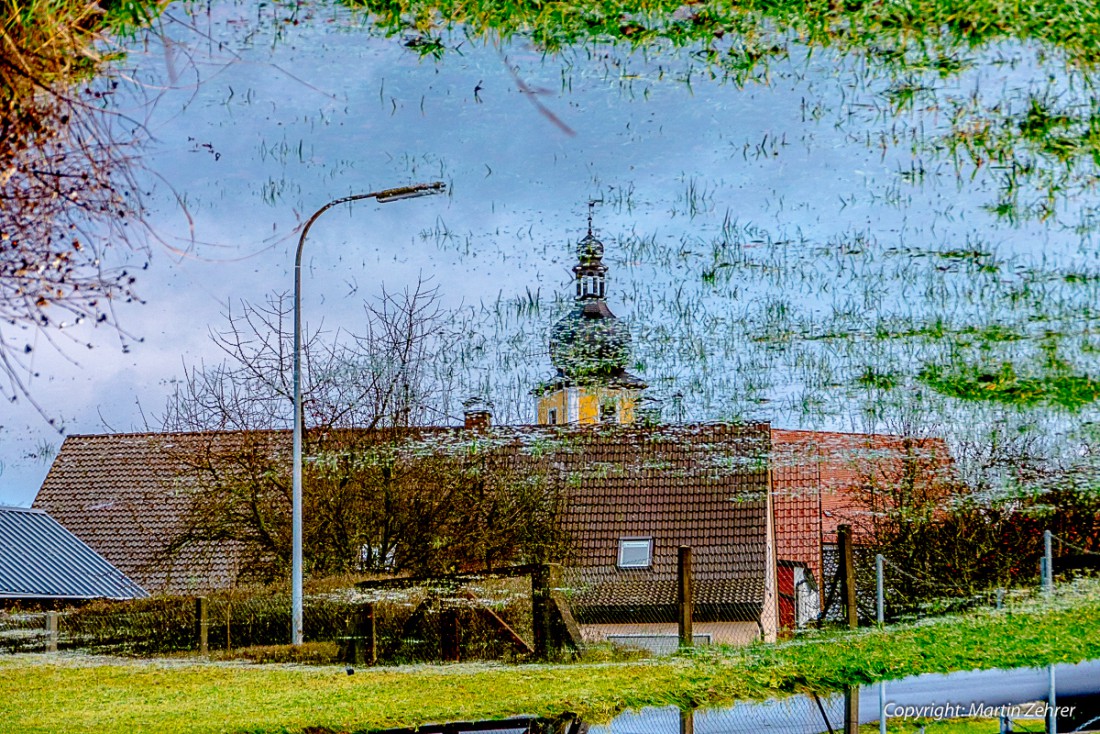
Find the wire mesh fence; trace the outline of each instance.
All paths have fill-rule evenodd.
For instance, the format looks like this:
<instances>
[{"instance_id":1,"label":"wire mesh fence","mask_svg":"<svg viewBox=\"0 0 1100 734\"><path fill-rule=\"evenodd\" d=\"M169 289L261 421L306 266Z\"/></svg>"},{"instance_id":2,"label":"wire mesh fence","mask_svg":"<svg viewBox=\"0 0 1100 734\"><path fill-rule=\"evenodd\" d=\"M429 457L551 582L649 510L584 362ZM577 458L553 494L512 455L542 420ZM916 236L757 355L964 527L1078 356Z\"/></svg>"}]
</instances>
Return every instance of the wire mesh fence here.
<instances>
[{"instance_id":1,"label":"wire mesh fence","mask_svg":"<svg viewBox=\"0 0 1100 734\"><path fill-rule=\"evenodd\" d=\"M766 701L739 704L719 709L700 709L652 708L621 714L609 723L592 725L588 730L589 734L754 734L764 732L779 734L841 734L844 730L844 695L797 695Z\"/></svg>"},{"instance_id":2,"label":"wire mesh fence","mask_svg":"<svg viewBox=\"0 0 1100 734\"><path fill-rule=\"evenodd\" d=\"M311 657L319 662L335 662L351 656L349 649L370 639L369 662L395 663L444 660L494 660L518 658L531 653L531 579L530 573L510 577L492 574L426 579L399 579L348 587L304 597L305 643L315 645ZM97 602L56 612L9 610L0 612L0 652L38 652L48 648L114 655L149 656L202 651L214 655L285 645L289 639L291 605L290 594L265 588L242 588L201 597L165 596L122 602ZM48 620L54 614L57 626L51 636ZM368 619L369 630L362 629Z\"/></svg>"},{"instance_id":3,"label":"wire mesh fence","mask_svg":"<svg viewBox=\"0 0 1100 734\"><path fill-rule=\"evenodd\" d=\"M1021 564L1018 572L1006 579L982 581L980 574L962 574L949 567L915 568L885 556L881 559L881 573L876 567L876 558L886 549L872 545L856 545L852 548L856 606L860 624L873 624L879 617L879 586L881 591L883 621L890 624L959 612L980 607L999 607L1014 595L1027 594L1045 588L1043 565L1047 563L1060 578L1100 571L1100 539L1082 538L1076 544L1050 532L1051 543L1050 559L1034 564ZM828 623L838 624L846 621L845 600L843 596L843 567L840 550L836 544L823 547L822 562L823 573L822 604L817 626ZM1041 541L1036 540L1036 555L1042 555Z\"/></svg>"},{"instance_id":4,"label":"wire mesh fence","mask_svg":"<svg viewBox=\"0 0 1100 734\"><path fill-rule=\"evenodd\" d=\"M630 656L670 653L687 644L745 644L759 640L771 641L829 624L847 623L844 566L836 546L823 549L821 586L804 565L777 563L772 576L756 546L724 545L691 549L687 562L688 575L669 552L622 556L619 564L592 567L516 566L492 572L418 578L387 578L336 585L328 592L307 594L304 605L306 642L313 645L311 662L345 661L390 664L430 661L551 659L581 654ZM166 596L123 602L98 602L54 612L37 609L0 611L0 652L28 652L52 649L118 655L147 656L197 652L271 660L253 651L286 645L289 640L290 598L286 590L248 587L210 593L200 605L194 597ZM880 616L888 623L925 618L982 606L995 607L1039 586L1038 572L1020 577L1018 586L979 587L883 558L878 571L875 547L852 546L855 604L860 624L873 624ZM1100 570L1100 541L1090 538L1067 539L1050 533L1050 566L1058 578Z\"/></svg>"}]
</instances>

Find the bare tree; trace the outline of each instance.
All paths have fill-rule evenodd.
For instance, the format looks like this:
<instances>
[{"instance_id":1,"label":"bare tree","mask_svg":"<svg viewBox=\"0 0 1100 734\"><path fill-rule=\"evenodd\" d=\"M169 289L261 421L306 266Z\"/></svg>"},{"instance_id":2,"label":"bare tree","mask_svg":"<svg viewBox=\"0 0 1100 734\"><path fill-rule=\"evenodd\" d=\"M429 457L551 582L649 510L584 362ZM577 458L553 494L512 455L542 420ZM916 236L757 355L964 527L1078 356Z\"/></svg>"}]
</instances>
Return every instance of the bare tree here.
<instances>
[{"instance_id":1,"label":"bare tree","mask_svg":"<svg viewBox=\"0 0 1100 734\"><path fill-rule=\"evenodd\" d=\"M365 308L365 327L361 335L310 333L304 344L304 511L307 567L314 573L401 570L429 573L542 558L556 553L549 528L560 510L560 489L543 461L519 460L518 444L488 445L484 439L432 425L447 417L454 377L442 358L467 331L460 315L440 307L438 290L421 283L399 294L386 293ZM190 510L168 552L217 543L237 544L249 576L267 581L285 572L290 560L290 428L292 416L290 305L287 296L274 296L262 307L245 306L229 316L229 328L212 336L226 357L220 365L191 367L167 405L165 429L191 432L172 449L181 468L180 482L191 496Z\"/></svg>"},{"instance_id":2,"label":"bare tree","mask_svg":"<svg viewBox=\"0 0 1100 734\"><path fill-rule=\"evenodd\" d=\"M384 291L375 303L366 303L363 334L314 331L303 338L303 409L307 428L331 429L351 427L368 429L430 424L446 419L453 399L453 376L435 368L435 355L447 352L464 331L459 313L442 308L438 289L421 280L413 287L396 294ZM243 305L239 311L227 313L228 328L211 336L226 358L221 364L187 367L185 377L169 400L163 424L170 431L238 430L247 431L289 428L293 417L291 299L286 293L274 295L263 306Z\"/></svg>"},{"instance_id":3,"label":"bare tree","mask_svg":"<svg viewBox=\"0 0 1100 734\"><path fill-rule=\"evenodd\" d=\"M113 247L144 252L146 232L132 169L135 124L104 109L115 88L109 80L78 86L100 68L96 30L103 15L97 4L57 6L33 3L24 8L12 7L8 19L0 23L0 396L12 401L22 398L33 401L29 383L35 378L35 353L46 345L62 350L71 341L69 328L79 324L116 325L115 304L137 299L132 271L108 267L106 251Z\"/></svg>"}]
</instances>

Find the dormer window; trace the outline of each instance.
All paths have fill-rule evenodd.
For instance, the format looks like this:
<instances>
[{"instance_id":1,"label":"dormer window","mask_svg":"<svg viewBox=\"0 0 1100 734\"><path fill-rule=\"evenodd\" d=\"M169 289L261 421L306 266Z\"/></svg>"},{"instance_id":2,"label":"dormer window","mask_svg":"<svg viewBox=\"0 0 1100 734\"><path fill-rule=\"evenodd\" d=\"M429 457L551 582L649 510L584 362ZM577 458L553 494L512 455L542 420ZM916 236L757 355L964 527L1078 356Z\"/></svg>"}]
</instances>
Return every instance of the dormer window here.
<instances>
[{"instance_id":1,"label":"dormer window","mask_svg":"<svg viewBox=\"0 0 1100 734\"><path fill-rule=\"evenodd\" d=\"M622 569L650 568L652 564L653 550L653 537L625 537L619 539L618 558L617 566Z\"/></svg>"}]
</instances>

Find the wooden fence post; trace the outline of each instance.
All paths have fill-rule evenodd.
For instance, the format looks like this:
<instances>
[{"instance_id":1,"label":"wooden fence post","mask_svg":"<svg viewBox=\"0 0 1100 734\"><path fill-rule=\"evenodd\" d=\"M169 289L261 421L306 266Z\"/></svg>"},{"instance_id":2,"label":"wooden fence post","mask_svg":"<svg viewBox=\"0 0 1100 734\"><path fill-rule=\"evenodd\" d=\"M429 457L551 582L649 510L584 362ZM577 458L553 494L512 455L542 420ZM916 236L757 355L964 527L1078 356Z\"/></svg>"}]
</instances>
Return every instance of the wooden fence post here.
<instances>
[{"instance_id":1,"label":"wooden fence post","mask_svg":"<svg viewBox=\"0 0 1100 734\"><path fill-rule=\"evenodd\" d=\"M531 576L532 592L532 647L536 660L547 660L549 655L551 632L550 596L551 586L551 570L549 564L538 564L533 567Z\"/></svg>"},{"instance_id":2,"label":"wooden fence post","mask_svg":"<svg viewBox=\"0 0 1100 734\"><path fill-rule=\"evenodd\" d=\"M845 687L844 700L844 730L845 734L859 734L859 686L852 686L850 685Z\"/></svg>"},{"instance_id":3,"label":"wooden fence post","mask_svg":"<svg viewBox=\"0 0 1100 734\"><path fill-rule=\"evenodd\" d=\"M342 662L352 665L374 665L377 661L377 642L375 609L373 602L359 606L348 618L341 653Z\"/></svg>"},{"instance_id":4,"label":"wooden fence post","mask_svg":"<svg viewBox=\"0 0 1100 734\"><path fill-rule=\"evenodd\" d=\"M689 648L693 646L693 631L692 550L690 546L679 546L678 551L677 581L678 597L678 622L679 644L680 648Z\"/></svg>"},{"instance_id":5,"label":"wooden fence post","mask_svg":"<svg viewBox=\"0 0 1100 734\"><path fill-rule=\"evenodd\" d=\"M375 609L374 604L370 603L360 608L357 615L356 634L362 645L364 663L372 666L377 663L377 633Z\"/></svg>"},{"instance_id":6,"label":"wooden fence post","mask_svg":"<svg viewBox=\"0 0 1100 734\"><path fill-rule=\"evenodd\" d=\"M841 574L841 587L845 608L845 617L849 628L854 629L858 628L858 615L852 534L851 526L846 524L838 525L838 549L840 554Z\"/></svg>"},{"instance_id":7,"label":"wooden fence post","mask_svg":"<svg viewBox=\"0 0 1100 734\"><path fill-rule=\"evenodd\" d=\"M679 713L680 721L680 734L694 734L694 708L681 708Z\"/></svg>"},{"instance_id":8,"label":"wooden fence post","mask_svg":"<svg viewBox=\"0 0 1100 734\"><path fill-rule=\"evenodd\" d=\"M459 662L459 636L458 609L453 606L446 606L441 611L441 659L446 662Z\"/></svg>"},{"instance_id":9,"label":"wooden fence post","mask_svg":"<svg viewBox=\"0 0 1100 734\"><path fill-rule=\"evenodd\" d=\"M46 645L46 652L58 652L59 624L59 615L57 611L46 611L46 632L47 636Z\"/></svg>"},{"instance_id":10,"label":"wooden fence post","mask_svg":"<svg viewBox=\"0 0 1100 734\"><path fill-rule=\"evenodd\" d=\"M209 629L208 606L208 599L205 597L195 597L195 630L199 653L203 655L208 654L208 633Z\"/></svg>"}]
</instances>

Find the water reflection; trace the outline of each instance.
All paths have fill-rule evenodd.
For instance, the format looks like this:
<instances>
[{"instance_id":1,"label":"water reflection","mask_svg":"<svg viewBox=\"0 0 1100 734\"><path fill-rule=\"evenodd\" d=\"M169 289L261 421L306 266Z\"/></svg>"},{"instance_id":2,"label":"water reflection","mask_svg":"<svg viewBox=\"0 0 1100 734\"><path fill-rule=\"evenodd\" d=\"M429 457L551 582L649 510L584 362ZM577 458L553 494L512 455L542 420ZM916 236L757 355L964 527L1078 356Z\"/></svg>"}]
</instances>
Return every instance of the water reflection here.
<instances>
[{"instance_id":1,"label":"water reflection","mask_svg":"<svg viewBox=\"0 0 1100 734\"><path fill-rule=\"evenodd\" d=\"M1056 122L1078 106L1080 71L1062 69L1037 46L998 40L953 61L908 62L900 79L893 64L791 41L752 84L720 74L696 46L582 44L549 55L522 38L495 43L466 38L463 28L431 31L450 50L438 61L411 37L391 38L365 14L330 5L240 2L169 6L157 28L134 42L121 68L115 108L147 123L152 139L136 189L150 193L150 223L170 246L139 274L138 288L157 295L145 309L122 308L119 316L146 343L125 359L91 327L77 327L76 338L108 348L81 356L80 365L50 364L53 381L33 383L39 401L79 430L101 430L100 405L112 429L146 428L181 362L220 358L205 334L231 301L260 302L289 283L288 253L303 212L340 195L429 178L447 180L453 193L445 210L394 215L365 208L328 221L313 241L305 313L324 314L327 329L361 327L361 301L378 293L432 275L451 304L463 304L475 325L463 349L440 360L463 392L491 396L499 423L531 421L530 387L547 375L546 329L565 306L571 245L583 234L587 199L602 199L595 226L609 248L611 307L633 325L639 369L676 420L761 419L788 426L875 430L915 425L976 446L985 434L1026 435L1044 452L1083 462L1097 414L1091 392L1069 407L1042 390L1030 413L1006 410L1005 403L959 401L966 387L992 382L1007 399L1023 380L1068 383L1094 372L1096 353L1089 325L1099 287L1090 198L1071 186L1052 198L1019 183L1030 168L1018 160L1030 144L1046 147L1030 97L1050 98L1042 113ZM982 150L1002 143L970 134L947 145L956 130L1006 134L1027 119L1036 137L1015 150L1016 164ZM1040 217L1008 216L1000 201L1008 174L1023 208L1049 204ZM23 467L11 456L8 478L33 488L44 466ZM137 256L119 256L111 265L142 267ZM33 420L16 411L7 426Z\"/></svg>"},{"instance_id":2,"label":"water reflection","mask_svg":"<svg viewBox=\"0 0 1100 734\"><path fill-rule=\"evenodd\" d=\"M880 720L878 685L852 689L858 714L845 726L845 695L799 695L759 702L742 702L726 708L682 711L674 707L646 709L622 714L608 724L591 726L591 734L745 734L767 731L788 734L816 734L851 731L855 723L866 724ZM1037 713L1025 720L1021 712L1018 728L1034 731L1043 729L1045 723L1040 708L1050 699L1048 668L1004 671L997 670L924 675L888 682L886 688L886 712L925 712L920 715L889 718L890 729L917 732L922 724L936 719L935 710L947 711L954 718L988 713L989 708L1038 702ZM1055 665L1057 683L1055 705L1060 708L1056 731L1070 732L1087 725L1090 719L1100 715L1100 660L1073 665Z\"/></svg>"}]
</instances>

